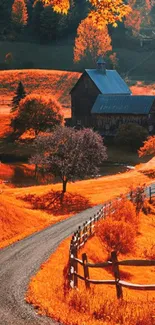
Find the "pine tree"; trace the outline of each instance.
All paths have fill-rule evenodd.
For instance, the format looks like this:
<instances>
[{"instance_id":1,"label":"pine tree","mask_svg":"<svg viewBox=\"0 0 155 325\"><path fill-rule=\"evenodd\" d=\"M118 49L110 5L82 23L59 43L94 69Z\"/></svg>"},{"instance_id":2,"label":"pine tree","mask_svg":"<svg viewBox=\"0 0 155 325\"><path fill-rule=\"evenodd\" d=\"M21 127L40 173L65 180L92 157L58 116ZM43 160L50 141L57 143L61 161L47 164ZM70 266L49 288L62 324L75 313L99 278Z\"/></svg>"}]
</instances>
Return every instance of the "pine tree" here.
<instances>
[{"instance_id":1,"label":"pine tree","mask_svg":"<svg viewBox=\"0 0 155 325\"><path fill-rule=\"evenodd\" d=\"M11 112L13 112L17 110L20 100L24 98L26 95L26 93L23 85L21 81L20 81L17 88L15 95L12 100L12 107Z\"/></svg>"},{"instance_id":2,"label":"pine tree","mask_svg":"<svg viewBox=\"0 0 155 325\"><path fill-rule=\"evenodd\" d=\"M12 20L14 24L17 29L21 29L26 25L27 25L28 16L27 9L26 5L24 0L14 0L14 2L12 6Z\"/></svg>"},{"instance_id":3,"label":"pine tree","mask_svg":"<svg viewBox=\"0 0 155 325\"><path fill-rule=\"evenodd\" d=\"M32 18L32 26L35 33L35 34L39 36L40 34L41 18L41 13L43 12L44 8L42 0L36 0L34 3L33 7Z\"/></svg>"}]
</instances>

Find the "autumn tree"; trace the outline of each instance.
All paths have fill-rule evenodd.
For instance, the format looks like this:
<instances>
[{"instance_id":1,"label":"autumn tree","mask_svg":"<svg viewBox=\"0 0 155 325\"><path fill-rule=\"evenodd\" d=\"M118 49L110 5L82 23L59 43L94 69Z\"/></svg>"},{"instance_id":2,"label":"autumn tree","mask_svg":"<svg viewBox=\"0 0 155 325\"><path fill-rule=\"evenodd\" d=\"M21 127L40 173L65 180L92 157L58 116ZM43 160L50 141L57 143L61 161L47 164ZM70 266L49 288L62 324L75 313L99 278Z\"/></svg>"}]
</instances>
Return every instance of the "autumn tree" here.
<instances>
[{"instance_id":1,"label":"autumn tree","mask_svg":"<svg viewBox=\"0 0 155 325\"><path fill-rule=\"evenodd\" d=\"M33 131L36 137L40 132L44 132L53 130L55 126L60 124L63 122L63 118L61 114L61 105L53 98L49 99L45 99L47 98L36 95L28 95L23 99L21 100L19 104L17 113L15 117L11 120L11 125L14 131L14 134L18 137L27 131Z\"/></svg>"},{"instance_id":2,"label":"autumn tree","mask_svg":"<svg viewBox=\"0 0 155 325\"><path fill-rule=\"evenodd\" d=\"M94 26L88 17L86 19L82 20L77 30L77 35L75 39L74 56L74 62L77 62L84 58L88 59L89 57L92 61L96 61L97 57L100 56L106 57L105 56L112 51L111 39L108 33L108 29L106 25L104 26L102 30L98 29L95 25Z\"/></svg>"},{"instance_id":3,"label":"autumn tree","mask_svg":"<svg viewBox=\"0 0 155 325\"><path fill-rule=\"evenodd\" d=\"M14 2L12 6L12 20L14 24L15 27L19 30L27 24L28 15L27 12L27 8L24 0L14 0Z\"/></svg>"},{"instance_id":4,"label":"autumn tree","mask_svg":"<svg viewBox=\"0 0 155 325\"><path fill-rule=\"evenodd\" d=\"M102 137L91 129L76 130L72 128L64 127L58 127L52 134L46 137L37 137L35 141L35 148L36 154L31 158L31 162L49 171L56 176L59 176L62 182L63 186L62 192L65 193L68 181L77 179L78 178L82 179L86 176L89 176L93 174L97 174L99 165L107 158L106 149L103 143Z\"/></svg>"},{"instance_id":5,"label":"autumn tree","mask_svg":"<svg viewBox=\"0 0 155 325\"><path fill-rule=\"evenodd\" d=\"M146 141L145 140L143 145L138 152L140 157L142 157L146 155L155 155L155 136L150 136Z\"/></svg>"},{"instance_id":6,"label":"autumn tree","mask_svg":"<svg viewBox=\"0 0 155 325\"><path fill-rule=\"evenodd\" d=\"M5 57L5 63L7 68L10 69L12 68L13 63L14 59L12 53L10 52L6 54Z\"/></svg>"},{"instance_id":7,"label":"autumn tree","mask_svg":"<svg viewBox=\"0 0 155 325\"><path fill-rule=\"evenodd\" d=\"M20 100L24 98L26 95L26 93L22 82L20 81L18 84L18 86L16 90L16 92L12 100L12 107L11 112L17 111L16 110L18 107Z\"/></svg>"},{"instance_id":8,"label":"autumn tree","mask_svg":"<svg viewBox=\"0 0 155 325\"><path fill-rule=\"evenodd\" d=\"M126 16L125 22L125 26L130 29L131 29L134 36L139 37L139 34L141 27L149 26L151 22L151 10L153 6L153 2L150 0L140 0L142 1L134 0L129 0L129 4L132 9L130 13Z\"/></svg>"},{"instance_id":9,"label":"autumn tree","mask_svg":"<svg viewBox=\"0 0 155 325\"><path fill-rule=\"evenodd\" d=\"M117 25L117 21L122 21L125 16L131 11L130 6L124 3L124 0L106 0L102 1L90 0L91 8L92 8L89 13L88 16L91 21L95 25L100 29L104 28L105 25L112 24L115 28ZM52 0L52 5L55 11L61 13L65 13L66 15L70 7L70 1L68 0ZM42 0L45 4L49 3L50 5L51 1L49 0Z\"/></svg>"}]
</instances>

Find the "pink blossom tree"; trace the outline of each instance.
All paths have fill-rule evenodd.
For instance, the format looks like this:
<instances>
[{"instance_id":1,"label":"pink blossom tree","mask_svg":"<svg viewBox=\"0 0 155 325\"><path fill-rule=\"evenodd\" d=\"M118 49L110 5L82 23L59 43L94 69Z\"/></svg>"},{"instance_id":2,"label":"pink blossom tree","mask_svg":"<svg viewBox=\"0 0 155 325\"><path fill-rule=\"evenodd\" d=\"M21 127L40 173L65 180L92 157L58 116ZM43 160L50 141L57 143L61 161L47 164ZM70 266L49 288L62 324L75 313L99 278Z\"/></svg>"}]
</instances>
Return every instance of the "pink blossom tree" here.
<instances>
[{"instance_id":1,"label":"pink blossom tree","mask_svg":"<svg viewBox=\"0 0 155 325\"><path fill-rule=\"evenodd\" d=\"M106 148L103 143L102 137L97 133L90 129L75 130L74 128L62 127L61 126L56 128L52 134L48 136L43 136L37 137L34 143L36 152L29 161L41 167L45 170L49 171L56 176L59 176L63 184L62 193L66 193L66 187L69 180L81 179L86 176L95 175L98 173L99 166L103 161L107 159Z\"/></svg>"}]
</instances>

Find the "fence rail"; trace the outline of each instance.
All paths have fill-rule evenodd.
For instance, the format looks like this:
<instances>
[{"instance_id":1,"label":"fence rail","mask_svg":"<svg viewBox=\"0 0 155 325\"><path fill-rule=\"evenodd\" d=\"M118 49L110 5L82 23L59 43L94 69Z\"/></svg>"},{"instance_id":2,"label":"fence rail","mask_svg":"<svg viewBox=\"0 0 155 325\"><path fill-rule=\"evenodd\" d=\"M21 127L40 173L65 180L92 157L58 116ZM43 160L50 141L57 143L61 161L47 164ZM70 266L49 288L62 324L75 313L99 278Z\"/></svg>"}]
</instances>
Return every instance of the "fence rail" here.
<instances>
[{"instance_id":1,"label":"fence rail","mask_svg":"<svg viewBox=\"0 0 155 325\"><path fill-rule=\"evenodd\" d=\"M90 288L90 284L114 285L116 286L116 290L117 298L122 298L123 296L123 292L122 287L124 287L135 290L148 290L150 291L155 290L155 284L148 285L136 284L131 283L120 279L120 273L119 266L136 266L138 267L155 266L155 260L128 260L118 261L116 252L114 250L111 254L111 260L106 262L98 263L93 264L88 262L86 253L82 254L82 260L79 259L74 257L71 257L72 262L83 266L83 276L78 273L78 266L76 266L76 270L75 272L75 267L72 273L72 278L76 279L76 287L78 287L78 278L84 281L85 281L85 283L86 289ZM89 274L89 268L92 268L101 268L112 267L112 269L115 279L113 280L109 279L105 280L102 280L90 279Z\"/></svg>"},{"instance_id":2,"label":"fence rail","mask_svg":"<svg viewBox=\"0 0 155 325\"><path fill-rule=\"evenodd\" d=\"M133 266L142 267L151 266L155 266L155 260L128 260L118 261L117 258L116 252L111 252L111 260L106 262L99 263L93 264L88 262L86 253L82 255L82 261L78 257L78 252L80 248L84 246L87 241L94 233L94 229L96 222L102 219L105 219L107 214L114 212L112 201L109 201L104 204L94 216L95 217L90 217L89 221L84 222L83 226L79 226L78 230L73 234L70 244L69 259L69 285L71 288L78 287L78 279L85 281L86 288L90 288L90 283L95 284L107 284L116 286L117 298L121 298L123 296L122 287L126 287L130 289L143 290L155 290L155 284L151 285L144 285L134 284L124 281L120 279L120 275L119 266ZM111 266L114 274L115 280L100 280L90 279L89 274L89 268L105 268ZM145 187L145 197L148 197L150 202L155 195L155 184L153 184L152 187ZM78 273L78 266L79 264L83 266L83 276ZM133 192L126 195L127 199L133 200ZM118 197L115 201L120 199Z\"/></svg>"}]
</instances>

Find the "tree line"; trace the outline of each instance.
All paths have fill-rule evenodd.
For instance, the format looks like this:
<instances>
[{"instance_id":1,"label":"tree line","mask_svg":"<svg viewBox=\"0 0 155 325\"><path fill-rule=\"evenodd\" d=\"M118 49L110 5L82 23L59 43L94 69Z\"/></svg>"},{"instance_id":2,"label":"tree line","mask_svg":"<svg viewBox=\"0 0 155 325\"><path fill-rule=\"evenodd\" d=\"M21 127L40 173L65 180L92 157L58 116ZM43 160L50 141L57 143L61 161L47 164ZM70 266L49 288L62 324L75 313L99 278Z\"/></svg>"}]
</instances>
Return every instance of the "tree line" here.
<instances>
[{"instance_id":1,"label":"tree line","mask_svg":"<svg viewBox=\"0 0 155 325\"><path fill-rule=\"evenodd\" d=\"M55 12L51 5L44 5L44 1L40 0L0 0L0 40L15 40L32 41L36 41L44 43L48 43L64 37L69 34L75 35L77 27L81 20L85 18L88 12L89 3L82 0L76 0L75 4L72 0L69 11L67 15Z\"/></svg>"}]
</instances>

